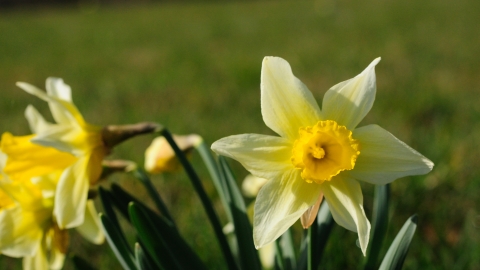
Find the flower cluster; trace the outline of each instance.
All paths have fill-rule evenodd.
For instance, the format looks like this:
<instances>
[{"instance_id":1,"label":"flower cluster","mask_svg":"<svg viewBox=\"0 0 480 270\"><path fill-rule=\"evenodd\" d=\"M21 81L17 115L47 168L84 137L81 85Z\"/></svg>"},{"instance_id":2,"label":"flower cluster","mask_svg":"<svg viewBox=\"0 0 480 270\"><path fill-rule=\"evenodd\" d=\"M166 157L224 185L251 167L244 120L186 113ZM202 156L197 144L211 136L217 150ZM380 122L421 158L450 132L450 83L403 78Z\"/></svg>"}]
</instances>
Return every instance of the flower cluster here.
<instances>
[{"instance_id":1,"label":"flower cluster","mask_svg":"<svg viewBox=\"0 0 480 270\"><path fill-rule=\"evenodd\" d=\"M7 132L2 135L1 142L0 209L0 252L11 257L23 257L24 269L58 269L62 267L68 244L68 229L75 228L83 237L96 244L104 242L104 237L93 202L88 197L89 187L95 184L99 178L102 170L102 161L108 150L102 139L102 128L86 123L72 101L70 87L64 83L62 79L48 78L46 84L46 92L26 83L16 84L23 90L47 102L56 123L48 123L32 105L27 107L25 114L33 134L25 136L14 136Z\"/></svg>"}]
</instances>

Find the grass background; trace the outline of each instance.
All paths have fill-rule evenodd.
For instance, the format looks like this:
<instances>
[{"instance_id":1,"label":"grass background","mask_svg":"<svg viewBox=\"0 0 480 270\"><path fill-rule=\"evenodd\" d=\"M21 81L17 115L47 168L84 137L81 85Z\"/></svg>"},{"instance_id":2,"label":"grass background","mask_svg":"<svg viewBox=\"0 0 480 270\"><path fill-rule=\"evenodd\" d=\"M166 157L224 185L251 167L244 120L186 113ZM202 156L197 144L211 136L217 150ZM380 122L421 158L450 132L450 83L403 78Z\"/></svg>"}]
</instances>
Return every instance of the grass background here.
<instances>
[{"instance_id":1,"label":"grass background","mask_svg":"<svg viewBox=\"0 0 480 270\"><path fill-rule=\"evenodd\" d=\"M209 143L225 136L243 133L274 134L263 123L260 112L259 86L262 57L269 55L280 56L289 61L296 76L307 85L319 102L330 86L359 74L376 56L383 59L377 67L377 95L374 107L360 125L377 123L435 162L434 170L425 176L403 178L392 184L391 222L386 243L390 243L407 218L417 212L419 223L404 269L480 269L480 169L480 143L480 68L479 1L458 0L392 1L369 0L360 2L319 0L297 2L275 1L228 3L154 4L135 6L109 6L87 5L51 8L6 10L0 11L0 130L20 135L29 133L23 114L26 104L34 104L41 112L48 113L47 105L15 87L16 81L25 81L42 87L47 76L62 77L73 89L74 101L89 122L100 125L153 121L162 123L176 134L199 133ZM155 182L181 227L182 233L211 269L224 269L224 262L205 214L183 172L154 177ZM355 245L356 235L336 226L323 257L322 266L326 269L359 269L363 258ZM119 267L108 246L94 247L71 233L71 250L102 269ZM128 159L143 163L143 152L152 138L147 136L134 139L118 147L112 157ZM143 187L128 175L118 175L109 180L118 182L138 196L144 194ZM223 217L216 195L197 155L193 160L211 197L216 200L218 213ZM363 184L366 213L371 218L373 187ZM19 261L2 257L0 263L1 269L19 269ZM231 162L240 180L247 174L236 162ZM67 262L66 269L73 267Z\"/></svg>"}]
</instances>

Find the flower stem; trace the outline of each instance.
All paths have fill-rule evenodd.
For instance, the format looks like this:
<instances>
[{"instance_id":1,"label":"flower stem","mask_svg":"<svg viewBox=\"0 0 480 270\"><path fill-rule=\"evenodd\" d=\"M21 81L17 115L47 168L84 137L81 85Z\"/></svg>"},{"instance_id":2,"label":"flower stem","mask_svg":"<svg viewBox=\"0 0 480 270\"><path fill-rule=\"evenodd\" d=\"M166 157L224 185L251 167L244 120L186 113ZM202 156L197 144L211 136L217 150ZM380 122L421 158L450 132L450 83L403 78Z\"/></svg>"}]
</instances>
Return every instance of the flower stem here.
<instances>
[{"instance_id":1,"label":"flower stem","mask_svg":"<svg viewBox=\"0 0 480 270\"><path fill-rule=\"evenodd\" d=\"M164 127L160 132L165 138L171 146L175 153L177 157L183 166L193 185L197 193L198 194L211 223L215 234L220 245L220 247L228 266L228 269L238 269L231 251L230 247L224 234L219 220L217 215L206 193L198 176L184 154L179 148L173 139L171 133Z\"/></svg>"}]
</instances>

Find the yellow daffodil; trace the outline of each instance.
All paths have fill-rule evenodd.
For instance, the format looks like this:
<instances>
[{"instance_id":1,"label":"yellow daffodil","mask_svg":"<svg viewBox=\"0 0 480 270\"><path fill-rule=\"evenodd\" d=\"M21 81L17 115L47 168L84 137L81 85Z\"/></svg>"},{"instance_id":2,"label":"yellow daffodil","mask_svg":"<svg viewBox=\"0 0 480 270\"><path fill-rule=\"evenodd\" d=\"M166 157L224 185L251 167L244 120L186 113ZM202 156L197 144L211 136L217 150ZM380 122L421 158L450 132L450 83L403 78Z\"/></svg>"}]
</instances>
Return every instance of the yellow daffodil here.
<instances>
[{"instance_id":1,"label":"yellow daffodil","mask_svg":"<svg viewBox=\"0 0 480 270\"><path fill-rule=\"evenodd\" d=\"M2 141L2 150L8 155L11 162L7 161L5 170L12 178L38 176L55 170L63 166L63 171L58 181L53 212L60 228L72 228L83 224L85 210L87 206L87 193L90 185L95 183L100 176L102 167L101 162L107 151L102 140L102 128L86 123L72 101L70 87L64 83L62 79L54 78L48 78L46 82L46 92L26 83L18 82L17 86L47 102L56 124L49 123L31 106L27 107L26 116L34 133L31 137L15 138L7 136L11 140L7 143ZM22 155L28 155L25 159Z\"/></svg>"},{"instance_id":2,"label":"yellow daffodil","mask_svg":"<svg viewBox=\"0 0 480 270\"><path fill-rule=\"evenodd\" d=\"M379 185L387 184L402 176L424 174L433 168L432 162L377 125L357 126L372 107L376 91L375 67L381 58L376 59L361 73L352 79L339 83L325 93L321 111L308 88L292 74L290 65L283 59L276 57L267 57L263 60L261 76L261 109L264 123L280 136L249 134L230 136L217 141L211 146L215 152L235 159L254 175L269 180L261 189L256 199L254 217L254 241L257 248L264 246L278 238L312 206L317 202L319 197L323 195L336 222L347 229L358 233L361 250L365 254L369 240L370 224L364 212L362 191L358 180Z\"/></svg>"},{"instance_id":3,"label":"yellow daffodil","mask_svg":"<svg viewBox=\"0 0 480 270\"><path fill-rule=\"evenodd\" d=\"M23 257L23 269L61 269L63 264L68 245L68 232L59 228L53 216L54 197L57 178L61 175L58 173L35 178L30 181L12 181L3 175L0 181L0 252L10 257ZM85 222L76 229L85 237L92 242L98 244L102 243L104 237L99 224L96 211L92 201L88 201L85 216Z\"/></svg>"},{"instance_id":4,"label":"yellow daffodil","mask_svg":"<svg viewBox=\"0 0 480 270\"><path fill-rule=\"evenodd\" d=\"M167 140L162 136L154 139L151 144L147 149L145 153L145 170L151 173L173 172L178 170L182 167L176 156L173 150ZM188 153L192 150L194 146L200 143L202 139L199 135L192 134L184 136L173 135L173 139L178 146L183 152Z\"/></svg>"}]
</instances>

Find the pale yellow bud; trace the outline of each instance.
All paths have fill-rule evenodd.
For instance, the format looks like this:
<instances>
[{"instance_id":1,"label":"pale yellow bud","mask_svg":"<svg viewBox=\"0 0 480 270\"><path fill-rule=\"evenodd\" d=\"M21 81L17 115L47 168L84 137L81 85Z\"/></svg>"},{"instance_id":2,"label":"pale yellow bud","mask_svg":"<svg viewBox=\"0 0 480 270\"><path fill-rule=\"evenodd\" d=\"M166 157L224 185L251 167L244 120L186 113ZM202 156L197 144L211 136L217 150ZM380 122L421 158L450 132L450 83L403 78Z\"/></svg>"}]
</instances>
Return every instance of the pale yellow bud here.
<instances>
[{"instance_id":1,"label":"pale yellow bud","mask_svg":"<svg viewBox=\"0 0 480 270\"><path fill-rule=\"evenodd\" d=\"M242 190L244 195L248 197L256 197L260 189L268 180L266 179L257 177L250 174L251 175L247 175L242 183Z\"/></svg>"},{"instance_id":2,"label":"pale yellow bud","mask_svg":"<svg viewBox=\"0 0 480 270\"><path fill-rule=\"evenodd\" d=\"M173 150L170 145L164 137L158 137L153 140L151 144L147 149L145 153L145 170L151 173L173 172L180 169L181 165L176 156ZM178 135L173 135L173 139L178 146L183 152L188 154L192 149L202 141L202 138L198 135L193 134L189 135L182 136Z\"/></svg>"}]
</instances>

